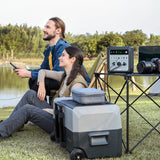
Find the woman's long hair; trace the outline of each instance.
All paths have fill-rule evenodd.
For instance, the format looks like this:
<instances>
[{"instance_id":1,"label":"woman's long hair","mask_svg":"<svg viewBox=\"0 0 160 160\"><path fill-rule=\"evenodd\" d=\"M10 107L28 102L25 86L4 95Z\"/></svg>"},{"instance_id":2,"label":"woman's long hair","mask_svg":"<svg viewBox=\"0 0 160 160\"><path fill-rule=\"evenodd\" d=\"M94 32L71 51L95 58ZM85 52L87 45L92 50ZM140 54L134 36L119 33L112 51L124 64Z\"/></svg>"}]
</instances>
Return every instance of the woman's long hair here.
<instances>
[{"instance_id":1,"label":"woman's long hair","mask_svg":"<svg viewBox=\"0 0 160 160\"><path fill-rule=\"evenodd\" d=\"M69 58L75 57L76 59L72 67L72 69L70 73L69 77L67 81L67 85L69 85L76 77L79 72L84 78L85 79L86 79L86 75L84 67L82 66L83 62L83 54L81 50L77 47L73 46L68 46L70 47L66 47L65 50L69 55ZM67 75L65 73L62 79Z\"/></svg>"}]
</instances>

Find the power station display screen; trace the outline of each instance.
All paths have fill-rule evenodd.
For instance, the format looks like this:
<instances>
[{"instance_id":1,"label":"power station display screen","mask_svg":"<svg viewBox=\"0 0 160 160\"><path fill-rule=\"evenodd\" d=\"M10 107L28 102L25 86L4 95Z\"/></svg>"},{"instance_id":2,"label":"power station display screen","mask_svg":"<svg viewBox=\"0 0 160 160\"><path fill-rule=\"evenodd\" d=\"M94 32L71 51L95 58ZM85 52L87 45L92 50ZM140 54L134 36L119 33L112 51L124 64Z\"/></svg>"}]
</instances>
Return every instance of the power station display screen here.
<instances>
[{"instance_id":1,"label":"power station display screen","mask_svg":"<svg viewBox=\"0 0 160 160\"><path fill-rule=\"evenodd\" d=\"M129 53L128 50L110 50L110 54L115 55L128 54Z\"/></svg>"}]
</instances>

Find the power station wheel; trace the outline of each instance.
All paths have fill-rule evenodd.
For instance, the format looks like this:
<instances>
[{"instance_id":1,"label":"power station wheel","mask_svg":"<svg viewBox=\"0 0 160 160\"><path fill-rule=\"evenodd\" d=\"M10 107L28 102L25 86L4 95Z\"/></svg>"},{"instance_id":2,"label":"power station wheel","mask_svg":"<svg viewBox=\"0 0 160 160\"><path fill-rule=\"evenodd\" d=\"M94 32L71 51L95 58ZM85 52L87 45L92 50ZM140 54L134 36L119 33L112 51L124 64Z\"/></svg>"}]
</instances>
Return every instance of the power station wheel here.
<instances>
[{"instance_id":1,"label":"power station wheel","mask_svg":"<svg viewBox=\"0 0 160 160\"><path fill-rule=\"evenodd\" d=\"M86 157L85 156L84 152L80 149L74 148L76 149L73 149L70 155L71 160L81 160Z\"/></svg>"}]
</instances>

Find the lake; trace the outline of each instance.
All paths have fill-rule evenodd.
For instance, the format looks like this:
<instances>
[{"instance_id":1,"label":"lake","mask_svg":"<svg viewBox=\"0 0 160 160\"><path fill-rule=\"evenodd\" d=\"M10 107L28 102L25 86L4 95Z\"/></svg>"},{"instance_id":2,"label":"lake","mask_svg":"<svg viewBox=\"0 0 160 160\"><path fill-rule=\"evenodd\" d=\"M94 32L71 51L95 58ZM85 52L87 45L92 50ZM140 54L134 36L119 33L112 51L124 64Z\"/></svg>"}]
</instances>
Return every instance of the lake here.
<instances>
[{"instance_id":1,"label":"lake","mask_svg":"<svg viewBox=\"0 0 160 160\"><path fill-rule=\"evenodd\" d=\"M25 92L29 89L28 84L28 80L27 78L23 78L23 79L17 76L13 70L13 68L9 66L0 66L0 108L5 107L11 106L15 106L22 97ZM34 68L37 66L29 66Z\"/></svg>"},{"instance_id":2,"label":"lake","mask_svg":"<svg viewBox=\"0 0 160 160\"><path fill-rule=\"evenodd\" d=\"M22 97L25 92L29 89L28 86L28 79L22 79L17 76L14 72L11 66L0 66L0 108L5 107L11 106L15 106ZM114 85L114 89L119 90L123 84L124 82L124 78L120 76L109 76L109 82L113 87ZM136 82L137 82L142 86L145 88L149 84L153 81L156 77L135 77ZM32 67L36 68L36 66L29 66L30 68Z\"/></svg>"}]
</instances>

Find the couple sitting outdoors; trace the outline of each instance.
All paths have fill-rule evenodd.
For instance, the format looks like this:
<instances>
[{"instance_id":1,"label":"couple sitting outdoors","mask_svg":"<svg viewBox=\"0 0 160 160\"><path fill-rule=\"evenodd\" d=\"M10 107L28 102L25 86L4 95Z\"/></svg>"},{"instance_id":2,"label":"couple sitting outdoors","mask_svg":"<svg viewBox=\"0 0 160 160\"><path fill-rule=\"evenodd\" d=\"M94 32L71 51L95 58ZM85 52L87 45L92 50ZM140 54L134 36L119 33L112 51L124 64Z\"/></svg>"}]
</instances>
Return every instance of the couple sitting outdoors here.
<instances>
[{"instance_id":1,"label":"couple sitting outdoors","mask_svg":"<svg viewBox=\"0 0 160 160\"><path fill-rule=\"evenodd\" d=\"M32 90L27 91L17 105L12 113L9 118L0 123L0 135L3 137L9 137L11 134L28 121L30 121L37 125L48 133L51 133L54 129L54 128L53 114L46 112L50 110L47 109L52 109L52 107L44 100L46 95L44 80L46 78L44 77L56 79L57 81L61 82L61 84L60 88L55 96L60 97L67 97L71 96L71 90L74 88L84 88L88 86L86 80L85 70L84 69L82 65L83 61L83 55L80 49L76 47L70 46L64 49L64 51L59 59L60 63L59 66L64 68L65 70L66 71L62 71L56 72L58 71L43 70L43 69L39 71L38 77L38 81L37 83L39 84L38 93L36 91Z\"/></svg>"},{"instance_id":2,"label":"couple sitting outdoors","mask_svg":"<svg viewBox=\"0 0 160 160\"><path fill-rule=\"evenodd\" d=\"M21 69L15 69L16 74L23 78L30 78L30 83L29 81L30 89L24 95L11 114L9 118L0 123L0 137L6 138L12 135L12 133L18 130L22 126L29 121L30 121L44 130L48 133L53 133L54 129L53 110L52 106L48 104L45 98L50 89L58 89L58 90L54 98L57 97L67 97L71 96L72 89L77 88L85 88L89 85L90 79L83 65L83 54L81 50L77 47L68 45L62 38L64 38L64 30L65 32L64 24L62 20L56 17L49 20L45 27L43 31L44 35L43 39L49 41L49 53L48 48L43 52L45 57L40 69L34 70L26 70L25 68L19 67ZM52 56L52 67L51 67L49 57L50 52ZM47 66L52 68L50 71Z\"/></svg>"}]
</instances>

